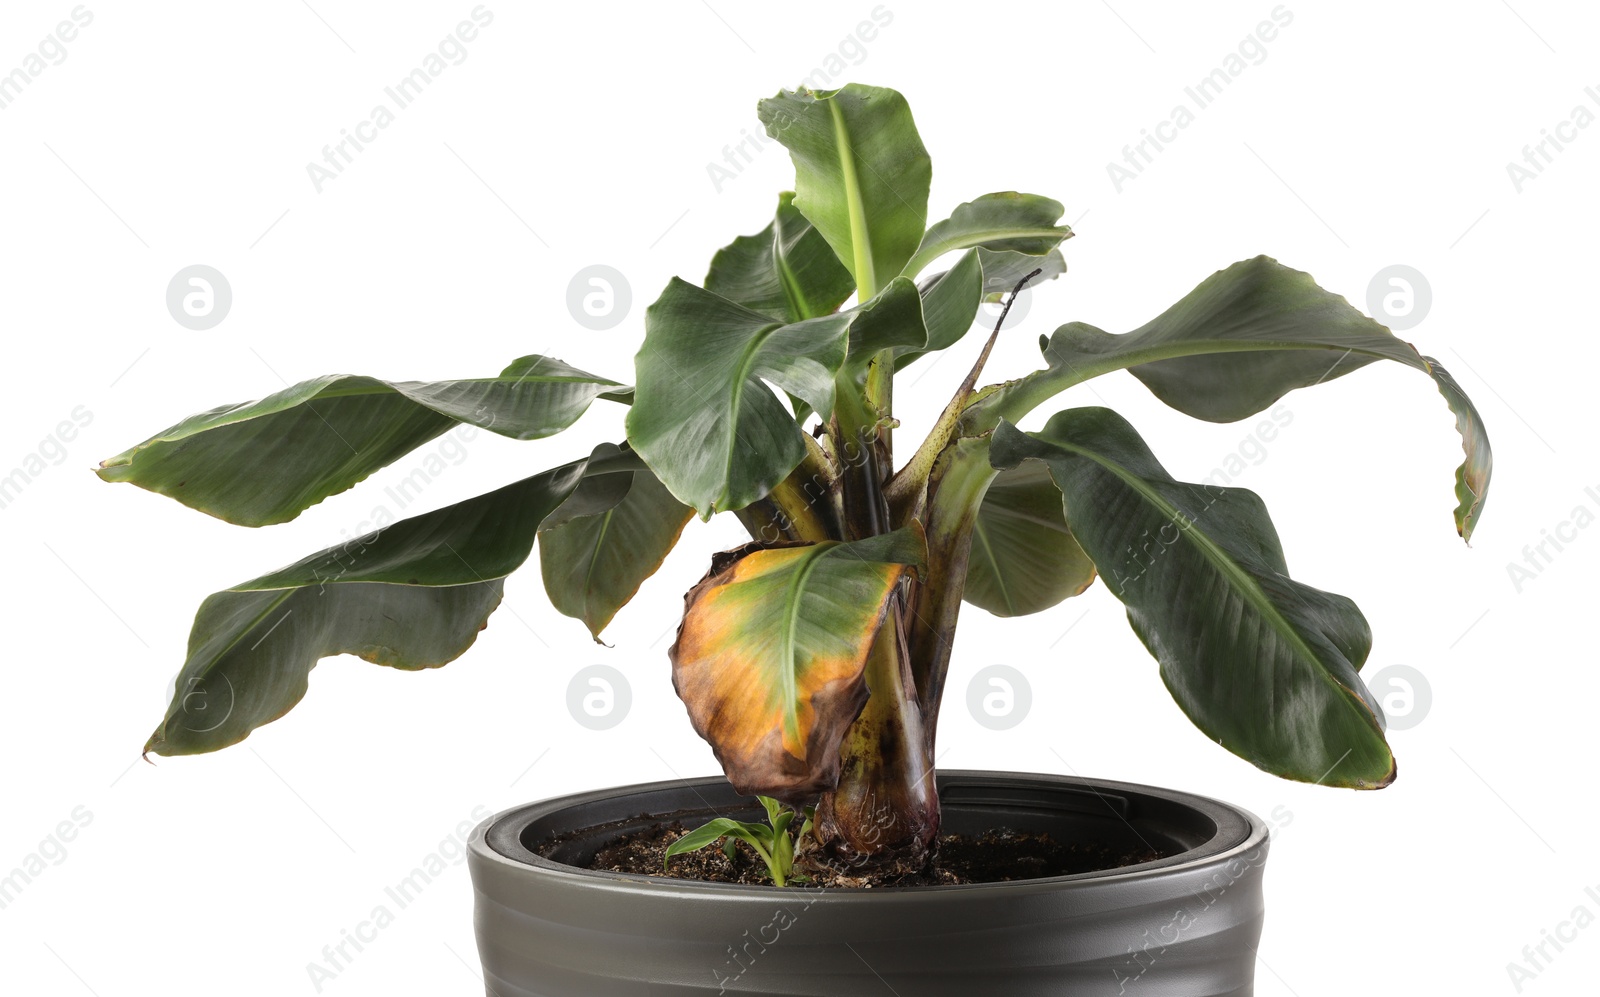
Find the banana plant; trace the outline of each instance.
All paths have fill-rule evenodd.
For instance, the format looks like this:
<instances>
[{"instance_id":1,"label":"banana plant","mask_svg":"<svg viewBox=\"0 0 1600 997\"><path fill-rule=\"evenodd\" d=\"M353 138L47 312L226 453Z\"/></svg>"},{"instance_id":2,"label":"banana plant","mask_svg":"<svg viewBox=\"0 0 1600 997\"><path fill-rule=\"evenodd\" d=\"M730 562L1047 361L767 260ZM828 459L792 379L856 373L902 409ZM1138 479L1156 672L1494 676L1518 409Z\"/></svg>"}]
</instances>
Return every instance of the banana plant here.
<instances>
[{"instance_id":1,"label":"banana plant","mask_svg":"<svg viewBox=\"0 0 1600 997\"><path fill-rule=\"evenodd\" d=\"M1123 370L1168 405L1196 419L1227 423L1261 413L1287 392L1333 381L1382 359L1429 377L1455 418L1465 456L1454 477L1454 527L1469 539L1488 492L1492 451L1478 412L1446 370L1305 274L1264 256L1228 265L1139 328L1117 334L1072 322L1041 339L1041 367L1012 380L980 386L999 323L925 439L897 455L894 383L897 373L964 340L985 303L1031 279L1036 286L1065 274L1060 202L1014 191L981 195L928 224L931 164L904 97L892 90L852 84L834 91L783 91L757 104L766 132L790 151L797 176L766 227L719 250L699 285L674 277L647 311L632 386L539 355L520 358L495 377L420 383L334 375L190 417L100 465L101 478L134 483L236 525L280 524L461 423L525 441L565 431L596 401L627 406L625 440L601 442L589 456L337 545L208 597L199 607L175 697L145 750L173 756L234 745L299 702L318 659L346 652L400 670L439 667L465 652L501 600L504 580L539 546L544 584L554 606L598 635L658 568L692 519L731 513L752 535L749 544L718 554L688 594L669 666L676 691L737 791L815 810L796 859L807 870L917 871L931 861L941 820L933 779L936 726L962 602L1003 617L1043 612L1104 579L1182 711L1218 745L1273 775L1331 786L1380 789L1396 777L1380 706L1359 677L1372 638L1352 600L1291 579L1274 525L1254 492L1173 479L1129 423L1103 407L1059 410L1030 433L1018 425L1070 386ZM185 713L192 691L227 685L234 707L220 722L194 723Z\"/></svg>"}]
</instances>

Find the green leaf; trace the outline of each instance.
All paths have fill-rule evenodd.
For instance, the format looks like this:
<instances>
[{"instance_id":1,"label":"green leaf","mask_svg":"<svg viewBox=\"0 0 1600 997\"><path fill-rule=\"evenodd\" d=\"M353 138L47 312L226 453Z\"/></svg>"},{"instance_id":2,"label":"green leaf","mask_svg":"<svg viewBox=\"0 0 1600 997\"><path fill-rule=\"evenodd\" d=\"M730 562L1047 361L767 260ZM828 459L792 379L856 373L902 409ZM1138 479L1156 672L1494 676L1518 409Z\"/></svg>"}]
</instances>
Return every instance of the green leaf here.
<instances>
[{"instance_id":1,"label":"green leaf","mask_svg":"<svg viewBox=\"0 0 1600 997\"><path fill-rule=\"evenodd\" d=\"M998 301L1011 291L1023 278L1037 269L1041 272L1031 279L1029 289L1035 288L1042 282L1054 279L1067 271L1065 260L1059 250L1052 250L1040 256L1007 251L996 251L980 248L976 250L984 277L984 300Z\"/></svg>"},{"instance_id":2,"label":"green leaf","mask_svg":"<svg viewBox=\"0 0 1600 997\"><path fill-rule=\"evenodd\" d=\"M655 573L678 539L694 511L678 502L637 456L612 444L603 444L594 451L584 477L572 496L546 518L538 533L541 570L546 591L554 607L563 614L584 621L595 640L621 607L627 604L645 580Z\"/></svg>"},{"instance_id":3,"label":"green leaf","mask_svg":"<svg viewBox=\"0 0 1600 997\"><path fill-rule=\"evenodd\" d=\"M1351 600L1290 580L1277 534L1259 497L1247 490L1185 483L1171 479L1127 421L1106 408L1082 408L1058 413L1039 434L1025 434L1005 423L995 433L990 457L996 467L1011 468L1028 459L1043 460L1061 491L1074 534L1096 565L1108 588L1126 605L1130 623L1160 664L1162 677L1179 705L1200 729L1231 751L1267 771L1289 779L1355 788L1382 788L1395 778L1394 760L1385 741L1380 708L1357 674L1370 651L1371 635L1364 617Z\"/></svg>"},{"instance_id":4,"label":"green leaf","mask_svg":"<svg viewBox=\"0 0 1600 997\"><path fill-rule=\"evenodd\" d=\"M1031 460L999 473L989 486L976 517L963 598L968 602L1003 618L1038 613L1086 590L1095 578L1095 566L1073 536L1065 517L1062 496L1046 466Z\"/></svg>"},{"instance_id":5,"label":"green leaf","mask_svg":"<svg viewBox=\"0 0 1600 997\"><path fill-rule=\"evenodd\" d=\"M244 739L254 729L284 715L306 694L308 674L321 658L349 652L373 663L409 670L440 666L464 653L501 599L504 578L527 559L540 522L574 492L588 462L579 460L461 503L408 519L309 556L289 566L209 596L198 610L172 705L144 750L168 756L213 751Z\"/></svg>"},{"instance_id":6,"label":"green leaf","mask_svg":"<svg viewBox=\"0 0 1600 997\"><path fill-rule=\"evenodd\" d=\"M928 332L924 319L924 301L913 281L905 277L896 277L875 297L851 313L848 347L848 360L851 365L862 367L880 351L893 348L921 348L927 344Z\"/></svg>"},{"instance_id":7,"label":"green leaf","mask_svg":"<svg viewBox=\"0 0 1600 997\"><path fill-rule=\"evenodd\" d=\"M707 575L686 597L684 619L671 651L674 684L697 732L710 743L730 780L740 793L794 800L832 787L838 780L841 739L867 699L863 668L900 579L927 555L919 525L852 543L828 542L769 547L753 544L716 556Z\"/></svg>"},{"instance_id":8,"label":"green leaf","mask_svg":"<svg viewBox=\"0 0 1600 997\"><path fill-rule=\"evenodd\" d=\"M726 838L741 840L749 844L769 866L771 862L770 843L765 838L763 832L770 834L768 830L757 825L743 823L727 818L715 818L704 825L679 837L668 846L664 854L664 866L673 856L699 850Z\"/></svg>"},{"instance_id":9,"label":"green leaf","mask_svg":"<svg viewBox=\"0 0 1600 997\"><path fill-rule=\"evenodd\" d=\"M996 252L978 248L964 253L950 270L927 279L921 286L927 341L920 347L901 347L896 350L895 370L899 370L929 353L949 348L973 329L980 304L986 300L997 300L1012 290L1021 279L1036 269L1042 271L1033 282L1051 279L1065 272L1065 264L1058 250L1053 250L1042 256L1032 256L1010 251Z\"/></svg>"},{"instance_id":10,"label":"green leaf","mask_svg":"<svg viewBox=\"0 0 1600 997\"><path fill-rule=\"evenodd\" d=\"M672 493L707 519L715 512L739 509L762 497L792 471L806 453L801 428L764 381L777 385L822 414L833 410L835 376L845 360L849 314L831 315L786 325L675 277L646 313L646 341L635 359L639 386L627 419L628 441Z\"/></svg>"},{"instance_id":11,"label":"green leaf","mask_svg":"<svg viewBox=\"0 0 1600 997\"><path fill-rule=\"evenodd\" d=\"M1041 196L1011 191L987 194L958 206L950 217L931 226L923 237L915 254L904 268L904 273L913 277L939 257L950 252L974 247L1039 257L1049 253L1073 234L1068 226L1058 224L1064 209L1059 202Z\"/></svg>"},{"instance_id":12,"label":"green leaf","mask_svg":"<svg viewBox=\"0 0 1600 997\"><path fill-rule=\"evenodd\" d=\"M305 509L349 487L460 422L524 441L552 435L573 424L597 397L626 402L632 390L545 356L519 358L496 378L432 382L389 382L361 376L326 376L301 383L256 402L221 407L197 414L103 463L96 471L103 480L130 482L236 525L259 526L290 521Z\"/></svg>"},{"instance_id":13,"label":"green leaf","mask_svg":"<svg viewBox=\"0 0 1600 997\"><path fill-rule=\"evenodd\" d=\"M838 308L855 290L853 279L825 240L793 204L794 193L784 192L780 196L775 219L759 235L739 237L715 255L704 285L707 290L783 322L790 323L827 314Z\"/></svg>"},{"instance_id":14,"label":"green leaf","mask_svg":"<svg viewBox=\"0 0 1600 997\"><path fill-rule=\"evenodd\" d=\"M794 840L789 833L789 829L796 815L794 810L784 810L771 819L772 835L771 860L769 870L776 886L785 886L792 873L794 858Z\"/></svg>"},{"instance_id":15,"label":"green leaf","mask_svg":"<svg viewBox=\"0 0 1600 997\"><path fill-rule=\"evenodd\" d=\"M849 83L839 91L785 91L758 103L758 114L769 135L788 147L796 169L795 205L824 237L855 280L861 301L870 299L905 266L923 238L932 167L904 97L892 90Z\"/></svg>"},{"instance_id":16,"label":"green leaf","mask_svg":"<svg viewBox=\"0 0 1600 997\"><path fill-rule=\"evenodd\" d=\"M1492 453L1481 417L1444 368L1335 295L1317 286L1309 275L1259 256L1214 274L1173 307L1133 332L1117 336L1078 322L1061 327L1042 346L1048 367L1004 386L986 389L964 419L964 432L981 432L1005 420L1015 422L1039 403L1072 385L1113 370L1129 369L1165 403L1196 418L1224 423L1261 412L1290 390L1330 381L1378 359L1390 359L1428 374L1446 399L1462 436L1465 460L1456 473L1456 526L1463 539L1469 539L1480 515L1492 472Z\"/></svg>"},{"instance_id":17,"label":"green leaf","mask_svg":"<svg viewBox=\"0 0 1600 997\"><path fill-rule=\"evenodd\" d=\"M931 279L923 289L923 309L927 334L923 348L902 350L897 353L897 369L928 353L949 348L971 330L984 295L985 277L978 249L964 254L950 270Z\"/></svg>"}]
</instances>

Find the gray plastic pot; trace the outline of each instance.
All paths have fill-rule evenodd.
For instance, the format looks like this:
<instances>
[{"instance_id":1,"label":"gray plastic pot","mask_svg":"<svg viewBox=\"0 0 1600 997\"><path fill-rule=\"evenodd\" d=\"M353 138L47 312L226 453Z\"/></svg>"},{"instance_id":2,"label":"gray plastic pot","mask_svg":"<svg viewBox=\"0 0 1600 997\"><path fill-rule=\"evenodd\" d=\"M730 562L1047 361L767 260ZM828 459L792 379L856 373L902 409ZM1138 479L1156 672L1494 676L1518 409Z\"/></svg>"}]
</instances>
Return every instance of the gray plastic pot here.
<instances>
[{"instance_id":1,"label":"gray plastic pot","mask_svg":"<svg viewBox=\"0 0 1600 997\"><path fill-rule=\"evenodd\" d=\"M664 782L559 798L506 811L480 824L470 841L469 864L476 895L475 925L488 994L494 997L687 997L691 995L753 994L816 997L1044 997L1141 994L1156 997L1250 995L1263 912L1261 880L1268 847L1267 828L1256 816L1222 802L1163 789L1058 776L956 771L937 776L946 831L972 833L1004 827L1129 849L1144 843L1171 857L1117 870L996 884L861 890L825 890L715 884L592 871L576 867L610 839L668 817L692 826L714 815L758 819L759 808L717 778ZM546 858L534 851L554 836L573 834Z\"/></svg>"}]
</instances>

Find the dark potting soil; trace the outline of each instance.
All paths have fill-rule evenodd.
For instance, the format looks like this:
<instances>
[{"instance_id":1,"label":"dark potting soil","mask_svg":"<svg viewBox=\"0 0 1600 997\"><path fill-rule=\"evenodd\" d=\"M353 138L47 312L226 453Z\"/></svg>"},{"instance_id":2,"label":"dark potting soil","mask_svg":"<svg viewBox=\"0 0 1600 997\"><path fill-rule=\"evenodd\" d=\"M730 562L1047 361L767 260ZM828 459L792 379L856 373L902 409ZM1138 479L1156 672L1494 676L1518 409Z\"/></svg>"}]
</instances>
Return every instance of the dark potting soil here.
<instances>
[{"instance_id":1,"label":"dark potting soil","mask_svg":"<svg viewBox=\"0 0 1600 997\"><path fill-rule=\"evenodd\" d=\"M934 870L923 875L868 882L852 881L851 886L889 886L950 885L1015 881L1114 869L1167 857L1165 853L1142 847L1133 851L1054 840L1049 835L998 829L975 836L954 834L941 836ZM749 846L738 842L732 860L717 846L674 856L664 869L663 857L670 844L690 829L675 820L625 835L595 854L589 869L722 883L771 884L764 864Z\"/></svg>"}]
</instances>

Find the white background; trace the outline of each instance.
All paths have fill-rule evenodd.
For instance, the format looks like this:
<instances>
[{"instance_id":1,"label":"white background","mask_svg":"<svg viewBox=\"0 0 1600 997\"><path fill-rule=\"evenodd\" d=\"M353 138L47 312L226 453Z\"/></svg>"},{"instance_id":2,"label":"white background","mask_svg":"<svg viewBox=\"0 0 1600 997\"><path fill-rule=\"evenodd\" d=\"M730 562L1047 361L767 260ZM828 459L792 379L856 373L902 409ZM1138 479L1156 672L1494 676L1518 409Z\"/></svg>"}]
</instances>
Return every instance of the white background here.
<instances>
[{"instance_id":1,"label":"white background","mask_svg":"<svg viewBox=\"0 0 1600 997\"><path fill-rule=\"evenodd\" d=\"M0 203L0 331L5 369L0 474L19 466L81 405L93 421L0 515L7 592L0 874L45 848L55 860L0 912L0 962L7 992L116 995L315 993L307 970L430 853L459 856L454 830L475 811L588 788L716 771L670 688L665 652L684 591L741 532L732 520L698 524L599 645L545 604L535 564L511 579L506 603L467 657L437 672L401 674L345 657L323 663L294 713L221 754L136 764L180 663L193 610L206 594L353 535L437 443L284 526L243 531L131 487L101 484L88 468L191 412L334 371L404 379L484 376L533 351L628 381L644 307L674 273L698 282L719 245L764 226L792 168L775 144L717 192L706 167L757 126L754 101L811 76L872 13L873 0L782 5L689 0L600 6L488 3L494 23L321 194L305 171L447 36L474 3L284 2L89 4L94 22L0 116L6 195ZM1226 754L1186 722L1103 586L1040 616L1005 622L971 609L963 617L941 736L940 765L1075 773L1179 787L1292 817L1272 849L1259 994L1515 994L1507 966L1584 906L1600 915L1592 772L1599 686L1592 635L1600 528L1585 529L1518 591L1506 568L1582 507L1600 514L1594 426L1594 242L1600 127L1588 127L1519 193L1505 168L1600 88L1596 12L1545 0L1286 4L1294 21L1137 179L1116 190L1106 171L1272 12L1271 0L1190 5L1138 1L929 7L888 0L889 22L868 45L845 44L848 78L905 92L936 164L930 218L988 190L1029 190L1061 199L1079 235L1065 246L1072 273L1040 289L989 365L996 379L1037 367L1036 335L1073 318L1126 332L1232 261L1268 252L1364 307L1372 275L1399 262L1427 275L1434 303L1408 337L1455 372L1488 421L1497 460L1494 487L1471 549L1450 524L1458 441L1443 401L1415 370L1381 364L1284 400L1294 419L1237 481L1267 498L1298 578L1357 599L1377 635L1367 674L1401 663L1427 676L1433 705L1420 724L1392 734L1401 776L1390 790L1361 794L1283 783ZM478 993L466 867L453 865L324 988L323 993ZM573 431L533 444L480 435L405 514L451 503L620 439L622 408L601 401ZM1121 373L1076 390L1060 404L1110 404L1131 417L1175 475L1195 480L1240 452L1253 424L1202 425L1166 409ZM613 731L587 731L568 715L565 690L577 669L602 662L622 670L633 688L632 712ZM194 262L216 267L232 281L233 311L210 332L183 329L164 307L168 279ZM971 676L991 663L1018 667L1032 684L1033 712L1012 731L985 730L964 704ZM633 310L613 331L589 332L567 313L567 281L594 262L627 275ZM13 1L0 8L0 73L21 65L74 3ZM1600 925L1582 930L1522 992L1586 994L1600 968ZM898 395L909 433L923 430L980 345L973 336ZM46 844L77 807L92 817L70 842Z\"/></svg>"}]
</instances>

